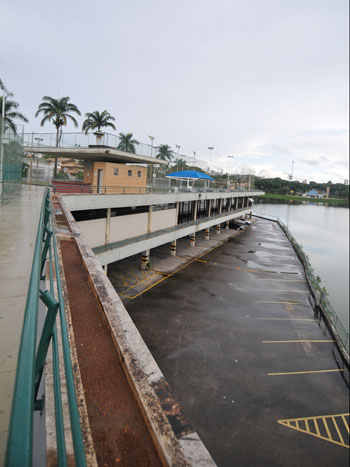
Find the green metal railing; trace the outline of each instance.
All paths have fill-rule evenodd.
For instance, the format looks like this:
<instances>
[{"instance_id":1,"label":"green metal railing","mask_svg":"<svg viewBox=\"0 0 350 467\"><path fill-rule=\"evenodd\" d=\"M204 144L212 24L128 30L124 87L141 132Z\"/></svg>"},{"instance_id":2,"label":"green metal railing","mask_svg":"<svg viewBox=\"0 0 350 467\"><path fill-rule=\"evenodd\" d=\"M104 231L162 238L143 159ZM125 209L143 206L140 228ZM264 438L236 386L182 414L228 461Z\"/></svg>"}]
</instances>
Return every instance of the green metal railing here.
<instances>
[{"instance_id":1,"label":"green metal railing","mask_svg":"<svg viewBox=\"0 0 350 467\"><path fill-rule=\"evenodd\" d=\"M333 325L344 348L347 353L347 359L349 356L349 332L345 325L332 304L327 297L327 293L321 285L319 277L315 276L313 268L310 264L308 256L304 252L302 247L296 240L288 228L280 218L273 216L259 214L253 212L253 216L277 222L285 233L288 239L289 239L304 267L306 277L313 290L319 295L319 304L324 314Z\"/></svg>"},{"instance_id":2,"label":"green metal railing","mask_svg":"<svg viewBox=\"0 0 350 467\"><path fill-rule=\"evenodd\" d=\"M16 467L21 466L32 466L35 449L45 449L45 439L33 441L33 430L34 414L43 413L45 397L39 389L43 384L43 377L45 364L49 347L52 341L53 373L55 414L58 466L67 466L61 392L60 367L58 349L58 337L56 323L57 313L60 318L60 322L64 364L71 429L73 441L75 462L78 467L86 465L79 415L74 385L73 376L60 275L51 204L50 192L48 188L44 194L35 246L33 261L26 303L18 361L10 422L6 459L6 466ZM42 331L38 333L38 313L40 300L47 309ZM45 290L45 285L48 278L49 290Z\"/></svg>"}]
</instances>

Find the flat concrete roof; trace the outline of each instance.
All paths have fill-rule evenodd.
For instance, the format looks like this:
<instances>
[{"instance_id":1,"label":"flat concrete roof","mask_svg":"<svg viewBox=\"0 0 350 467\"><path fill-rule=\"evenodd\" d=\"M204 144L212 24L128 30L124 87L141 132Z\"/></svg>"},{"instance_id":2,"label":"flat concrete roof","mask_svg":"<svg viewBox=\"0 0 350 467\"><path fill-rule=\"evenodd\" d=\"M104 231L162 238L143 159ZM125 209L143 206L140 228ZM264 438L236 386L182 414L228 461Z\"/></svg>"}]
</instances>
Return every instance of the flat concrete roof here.
<instances>
[{"instance_id":1,"label":"flat concrete roof","mask_svg":"<svg viewBox=\"0 0 350 467\"><path fill-rule=\"evenodd\" d=\"M87 148L57 148L49 146L24 146L24 152L40 153L49 155L53 157L68 158L72 158L90 161L102 162L123 163L159 164L162 165L167 164L168 162L151 157L138 155L118 150L114 148L106 146L94 146Z\"/></svg>"}]
</instances>

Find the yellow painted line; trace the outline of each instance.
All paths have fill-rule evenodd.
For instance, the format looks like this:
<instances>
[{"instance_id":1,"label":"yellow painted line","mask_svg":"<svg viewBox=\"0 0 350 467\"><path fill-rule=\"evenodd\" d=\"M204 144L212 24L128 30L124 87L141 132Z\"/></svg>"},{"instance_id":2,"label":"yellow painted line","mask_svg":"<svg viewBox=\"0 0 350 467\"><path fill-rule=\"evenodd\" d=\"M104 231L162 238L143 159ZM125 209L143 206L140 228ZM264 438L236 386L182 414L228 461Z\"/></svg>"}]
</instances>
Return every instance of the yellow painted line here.
<instances>
[{"instance_id":1,"label":"yellow painted line","mask_svg":"<svg viewBox=\"0 0 350 467\"><path fill-rule=\"evenodd\" d=\"M283 289L254 289L258 291L273 292L285 292L302 293L311 293L307 290L301 290Z\"/></svg>"},{"instance_id":2,"label":"yellow painted line","mask_svg":"<svg viewBox=\"0 0 350 467\"><path fill-rule=\"evenodd\" d=\"M296 318L255 318L258 320L283 320L300 321L307 321L318 322L318 320L316 319L297 318Z\"/></svg>"},{"instance_id":3,"label":"yellow painted line","mask_svg":"<svg viewBox=\"0 0 350 467\"><path fill-rule=\"evenodd\" d=\"M344 441L344 440L339 429L338 425L334 416L331 417L331 418L335 427L339 438L342 443L345 444Z\"/></svg>"},{"instance_id":4,"label":"yellow painted line","mask_svg":"<svg viewBox=\"0 0 350 467\"><path fill-rule=\"evenodd\" d=\"M139 281L134 284L130 286L119 295L121 295L125 294L125 293L134 288L140 284L141 284L152 277L156 275L157 274L152 274L150 275L144 279L140 281Z\"/></svg>"},{"instance_id":5,"label":"yellow painted line","mask_svg":"<svg viewBox=\"0 0 350 467\"><path fill-rule=\"evenodd\" d=\"M271 373L266 374L270 376L281 375L289 375L304 374L321 373L334 372L338 372L345 371L342 369L333 369L329 370L317 370L305 371L289 372Z\"/></svg>"},{"instance_id":6,"label":"yellow painted line","mask_svg":"<svg viewBox=\"0 0 350 467\"><path fill-rule=\"evenodd\" d=\"M349 434L350 431L349 426L346 420L345 415L350 415L348 414L342 414L341 416L343 420L345 426Z\"/></svg>"},{"instance_id":7,"label":"yellow painted line","mask_svg":"<svg viewBox=\"0 0 350 467\"><path fill-rule=\"evenodd\" d=\"M333 343L337 341L333 340L310 340L304 339L302 340L292 340L274 341L261 341L264 343Z\"/></svg>"},{"instance_id":8,"label":"yellow painted line","mask_svg":"<svg viewBox=\"0 0 350 467\"><path fill-rule=\"evenodd\" d=\"M304 280L301 280L285 279L266 278L260 278L256 280L263 281L271 281L288 282L300 282L305 283L308 281Z\"/></svg>"},{"instance_id":9,"label":"yellow painted line","mask_svg":"<svg viewBox=\"0 0 350 467\"><path fill-rule=\"evenodd\" d=\"M197 259L195 259L195 261L203 263L207 263L207 260Z\"/></svg>"},{"instance_id":10,"label":"yellow painted line","mask_svg":"<svg viewBox=\"0 0 350 467\"><path fill-rule=\"evenodd\" d=\"M331 433L330 433L328 425L325 417L322 417L323 422L326 429L326 430L328 437L328 438L332 439Z\"/></svg>"},{"instance_id":11,"label":"yellow painted line","mask_svg":"<svg viewBox=\"0 0 350 467\"><path fill-rule=\"evenodd\" d=\"M195 258L179 267L178 269L171 273L167 275L144 290L140 292L134 296L131 296L123 295L125 298L134 299L141 295L155 286L166 279L174 275L181 270L186 267L193 263L194 261L198 261L201 257L208 254L220 246L224 243L226 242L222 241L221 241L211 249L204 252L196 258Z\"/></svg>"},{"instance_id":12,"label":"yellow painted line","mask_svg":"<svg viewBox=\"0 0 350 467\"><path fill-rule=\"evenodd\" d=\"M301 418L282 420L277 420L278 423L282 425L300 432L303 433L314 436L318 438L341 446L346 448L350 448L349 444L346 444L339 428L337 421L341 423L341 420L345 426L349 426L346 421L345 416L349 416L348 412L347 414L325 415L321 416ZM336 430L338 439L334 439L331 432L329 427L328 422L333 422L334 426ZM318 423L318 421L322 422L325 428L327 435L321 435ZM305 429L300 426L299 422L305 422ZM313 429L309 422L313 420L315 428Z\"/></svg>"},{"instance_id":13,"label":"yellow painted line","mask_svg":"<svg viewBox=\"0 0 350 467\"><path fill-rule=\"evenodd\" d=\"M292 305L296 305L300 304L300 302L284 301L256 301L256 303L260 303L273 304L283 304Z\"/></svg>"}]
</instances>

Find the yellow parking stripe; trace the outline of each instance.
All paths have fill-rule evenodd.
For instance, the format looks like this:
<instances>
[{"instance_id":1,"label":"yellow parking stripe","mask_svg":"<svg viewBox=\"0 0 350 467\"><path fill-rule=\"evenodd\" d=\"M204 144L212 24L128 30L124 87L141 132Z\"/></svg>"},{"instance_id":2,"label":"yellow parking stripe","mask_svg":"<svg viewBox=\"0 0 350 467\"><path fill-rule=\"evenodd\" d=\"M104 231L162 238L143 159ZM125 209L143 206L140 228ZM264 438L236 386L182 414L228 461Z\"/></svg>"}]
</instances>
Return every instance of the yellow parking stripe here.
<instances>
[{"instance_id":1,"label":"yellow parking stripe","mask_svg":"<svg viewBox=\"0 0 350 467\"><path fill-rule=\"evenodd\" d=\"M258 320L282 320L299 321L305 321L318 322L318 320L317 319L299 318L255 318Z\"/></svg>"},{"instance_id":2,"label":"yellow parking stripe","mask_svg":"<svg viewBox=\"0 0 350 467\"><path fill-rule=\"evenodd\" d=\"M340 372L345 371L342 369L332 369L328 370L316 370L304 371L288 372L270 373L266 374L270 376L283 375L287 375L306 374L319 373L336 372Z\"/></svg>"},{"instance_id":3,"label":"yellow parking stripe","mask_svg":"<svg viewBox=\"0 0 350 467\"><path fill-rule=\"evenodd\" d=\"M348 412L344 414L327 415L321 416L300 418L281 420L277 420L278 423L282 425L300 432L311 435L318 438L338 445L349 449L349 441L345 442L341 432L342 427L348 428L348 424L345 417L350 415ZM318 422L322 422L326 431L326 435L321 435ZM328 423L333 423L336 430L337 435L331 433ZM305 429L301 427L300 422L305 422ZM313 421L314 429L312 427L309 423L309 421Z\"/></svg>"},{"instance_id":4,"label":"yellow parking stripe","mask_svg":"<svg viewBox=\"0 0 350 467\"><path fill-rule=\"evenodd\" d=\"M256 280L263 281L271 281L288 282L300 282L305 283L308 281L304 280L288 279L284 279L266 278L259 278Z\"/></svg>"},{"instance_id":5,"label":"yellow parking stripe","mask_svg":"<svg viewBox=\"0 0 350 467\"><path fill-rule=\"evenodd\" d=\"M292 305L296 305L300 304L300 302L288 301L256 301L256 303L260 303L273 304L283 304Z\"/></svg>"},{"instance_id":6,"label":"yellow parking stripe","mask_svg":"<svg viewBox=\"0 0 350 467\"><path fill-rule=\"evenodd\" d=\"M264 343L333 343L337 341L333 340L313 340L303 339L301 340L291 340L273 341L261 341Z\"/></svg>"},{"instance_id":7,"label":"yellow parking stripe","mask_svg":"<svg viewBox=\"0 0 350 467\"><path fill-rule=\"evenodd\" d=\"M307 290L301 290L283 289L254 289L258 291L273 292L277 292L275 293L281 292L285 292L302 293L311 293Z\"/></svg>"}]
</instances>

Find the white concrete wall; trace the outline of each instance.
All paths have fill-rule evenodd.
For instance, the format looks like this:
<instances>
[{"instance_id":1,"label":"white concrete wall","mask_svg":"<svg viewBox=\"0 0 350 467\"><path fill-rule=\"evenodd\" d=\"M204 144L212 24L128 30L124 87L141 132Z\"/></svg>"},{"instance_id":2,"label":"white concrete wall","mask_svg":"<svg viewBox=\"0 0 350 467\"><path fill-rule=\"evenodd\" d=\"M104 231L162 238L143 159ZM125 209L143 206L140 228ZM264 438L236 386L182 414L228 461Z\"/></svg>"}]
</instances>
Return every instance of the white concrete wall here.
<instances>
[{"instance_id":1,"label":"white concrete wall","mask_svg":"<svg viewBox=\"0 0 350 467\"><path fill-rule=\"evenodd\" d=\"M146 234L147 233L148 213L139 213L130 215L113 217L111 218L110 235L110 243L127 239ZM104 240L103 242L101 245L104 245Z\"/></svg>"},{"instance_id":2,"label":"white concrete wall","mask_svg":"<svg viewBox=\"0 0 350 467\"><path fill-rule=\"evenodd\" d=\"M82 221L78 223L79 227L81 230L87 242L92 248L106 244L105 243L105 236L106 218L102 219L95 219L86 221Z\"/></svg>"},{"instance_id":3,"label":"white concrete wall","mask_svg":"<svg viewBox=\"0 0 350 467\"><path fill-rule=\"evenodd\" d=\"M174 227L176 224L176 209L171 209L167 210L157 211L152 212L151 223L151 229L150 227L151 232L153 232L171 227Z\"/></svg>"}]
</instances>

